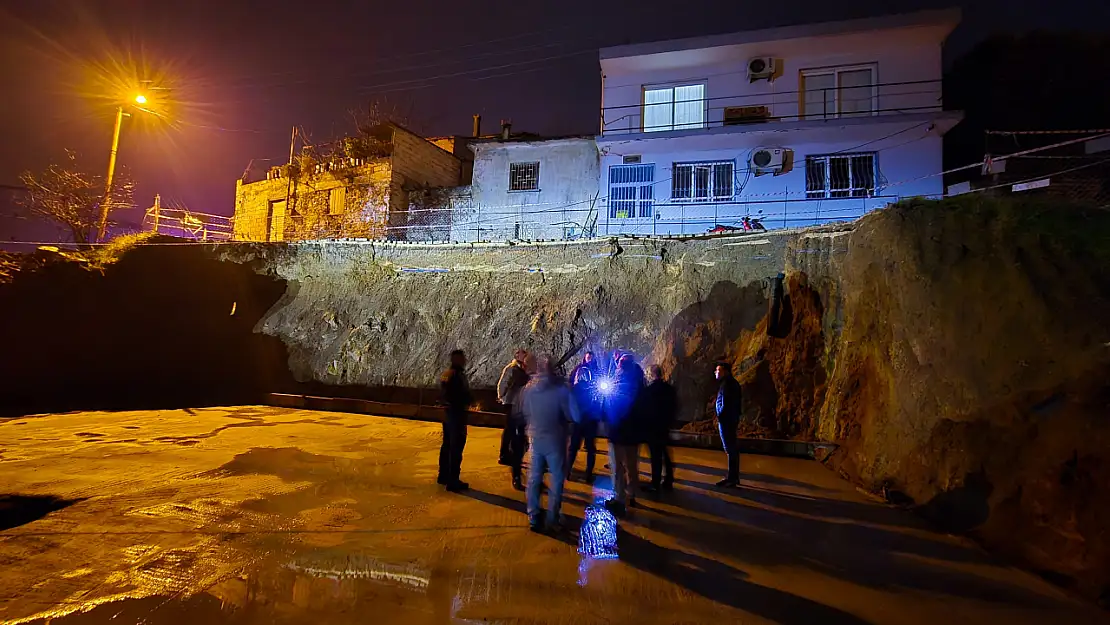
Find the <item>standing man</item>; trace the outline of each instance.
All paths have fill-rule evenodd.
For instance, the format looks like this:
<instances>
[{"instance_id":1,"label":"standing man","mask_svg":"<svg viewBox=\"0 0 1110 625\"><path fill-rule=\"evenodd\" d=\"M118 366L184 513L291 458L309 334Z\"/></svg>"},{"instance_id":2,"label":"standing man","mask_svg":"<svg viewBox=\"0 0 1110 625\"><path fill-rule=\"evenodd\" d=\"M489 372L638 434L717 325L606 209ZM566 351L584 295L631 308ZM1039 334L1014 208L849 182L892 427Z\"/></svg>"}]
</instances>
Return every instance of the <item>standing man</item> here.
<instances>
[{"instance_id":1,"label":"standing man","mask_svg":"<svg viewBox=\"0 0 1110 625\"><path fill-rule=\"evenodd\" d=\"M573 394L580 412L581 419L572 425L566 470L568 479L572 473L578 451L584 444L586 451L586 465L585 482L591 485L594 481L594 470L596 459L596 440L601 410L601 400L598 387L601 377L600 368L592 352L587 351L584 355L582 363L572 371L570 380Z\"/></svg>"},{"instance_id":2,"label":"standing man","mask_svg":"<svg viewBox=\"0 0 1110 625\"><path fill-rule=\"evenodd\" d=\"M644 372L630 354L623 354L618 362L615 389L606 411L610 464L615 498L609 504L614 515L622 517L630 506L635 506L634 486L638 484L639 445L644 439L638 399L644 385Z\"/></svg>"},{"instance_id":3,"label":"standing man","mask_svg":"<svg viewBox=\"0 0 1110 625\"><path fill-rule=\"evenodd\" d=\"M644 489L650 492L656 492L661 488L673 489L674 473L673 463L669 448L669 434L678 410L677 394L673 386L665 380L661 366L653 364L649 369L649 377L651 381L641 394L641 410L645 413L644 422L647 429L647 439L651 460L651 485Z\"/></svg>"},{"instance_id":4,"label":"standing man","mask_svg":"<svg viewBox=\"0 0 1110 625\"><path fill-rule=\"evenodd\" d=\"M503 370L497 385L498 401L506 407L506 421L501 440L499 463L511 467L513 488L523 491L522 476L522 466L526 441L525 427L519 413L519 394L530 379L527 369L528 351L519 348L514 354L514 358Z\"/></svg>"},{"instance_id":5,"label":"standing man","mask_svg":"<svg viewBox=\"0 0 1110 625\"><path fill-rule=\"evenodd\" d=\"M715 484L720 487L735 487L739 485L739 451L737 445L737 429L739 425L741 412L741 386L733 376L730 363L721 362L716 365L715 376L719 383L717 395L715 404L721 442L728 459L728 470L727 477Z\"/></svg>"},{"instance_id":6,"label":"standing man","mask_svg":"<svg viewBox=\"0 0 1110 625\"><path fill-rule=\"evenodd\" d=\"M542 532L545 526L554 532L561 528L560 509L566 470L566 455L569 426L580 419L579 411L570 390L563 379L554 373L554 363L549 356L538 359L536 376L529 382L520 395L522 417L526 425L531 444L531 453L527 494L527 510L531 531ZM552 477L548 495L548 505L546 519L540 506L541 489L545 471L550 472Z\"/></svg>"},{"instance_id":7,"label":"standing man","mask_svg":"<svg viewBox=\"0 0 1110 625\"><path fill-rule=\"evenodd\" d=\"M442 401L446 407L443 425L443 437L439 457L439 471L437 482L451 492L459 492L468 489L469 485L460 480L461 461L467 435L468 409L473 401L465 371L467 360L463 350L457 349L450 353L450 367L441 375L441 385Z\"/></svg>"}]
</instances>

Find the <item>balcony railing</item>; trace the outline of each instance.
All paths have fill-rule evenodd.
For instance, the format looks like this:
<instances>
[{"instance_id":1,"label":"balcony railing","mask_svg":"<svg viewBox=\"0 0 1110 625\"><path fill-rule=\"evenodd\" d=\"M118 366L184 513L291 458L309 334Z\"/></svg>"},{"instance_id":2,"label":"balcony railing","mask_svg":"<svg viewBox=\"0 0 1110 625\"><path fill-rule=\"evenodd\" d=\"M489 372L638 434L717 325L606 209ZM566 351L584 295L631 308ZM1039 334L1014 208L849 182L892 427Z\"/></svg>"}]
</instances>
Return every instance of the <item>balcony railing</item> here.
<instances>
[{"instance_id":1,"label":"balcony railing","mask_svg":"<svg viewBox=\"0 0 1110 625\"><path fill-rule=\"evenodd\" d=\"M809 121L826 121L909 115L943 111L941 80L884 83L862 86L799 90L774 94L745 94L737 93L718 95L700 100L670 103L675 109L678 104L687 118L664 123L654 120L645 128L645 109L662 105L640 103L602 107L602 136L673 131L687 131L723 127L734 127L738 130L752 129L770 123ZM690 102L703 102L703 115L690 117Z\"/></svg>"}]
</instances>

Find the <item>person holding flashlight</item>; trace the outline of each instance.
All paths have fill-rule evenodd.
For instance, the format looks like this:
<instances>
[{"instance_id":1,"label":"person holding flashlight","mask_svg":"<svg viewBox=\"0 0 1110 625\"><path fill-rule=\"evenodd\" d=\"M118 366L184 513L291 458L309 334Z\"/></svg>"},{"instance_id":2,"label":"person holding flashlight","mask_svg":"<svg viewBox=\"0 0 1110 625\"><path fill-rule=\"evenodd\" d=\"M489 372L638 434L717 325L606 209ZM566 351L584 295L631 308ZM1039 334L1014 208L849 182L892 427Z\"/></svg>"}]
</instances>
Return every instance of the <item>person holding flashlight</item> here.
<instances>
[{"instance_id":1,"label":"person holding flashlight","mask_svg":"<svg viewBox=\"0 0 1110 625\"><path fill-rule=\"evenodd\" d=\"M599 387L604 383L598 363L592 352L588 351L583 355L583 361L571 372L570 383L581 414L581 420L572 425L566 470L569 479L579 450L584 444L586 451L586 460L585 483L590 484L594 483L594 470L596 459L596 440L601 412L602 399L600 395L603 391Z\"/></svg>"},{"instance_id":2,"label":"person holding flashlight","mask_svg":"<svg viewBox=\"0 0 1110 625\"><path fill-rule=\"evenodd\" d=\"M631 354L624 354L619 359L614 389L607 400L605 414L609 447L609 457L614 493L614 498L609 505L611 513L619 517L624 515L628 507L635 507L634 487L638 485L639 444L644 441L644 433L640 427L639 398L644 385L644 374L640 365L636 363Z\"/></svg>"}]
</instances>

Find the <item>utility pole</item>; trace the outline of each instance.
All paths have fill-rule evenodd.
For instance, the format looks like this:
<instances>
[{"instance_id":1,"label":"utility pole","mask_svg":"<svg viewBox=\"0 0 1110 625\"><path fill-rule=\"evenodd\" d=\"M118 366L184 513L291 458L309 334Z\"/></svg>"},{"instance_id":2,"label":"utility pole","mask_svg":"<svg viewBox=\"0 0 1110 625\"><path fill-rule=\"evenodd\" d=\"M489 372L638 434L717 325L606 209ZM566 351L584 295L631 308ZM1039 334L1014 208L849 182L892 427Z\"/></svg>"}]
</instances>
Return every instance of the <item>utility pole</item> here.
<instances>
[{"instance_id":1,"label":"utility pole","mask_svg":"<svg viewBox=\"0 0 1110 625\"><path fill-rule=\"evenodd\" d=\"M106 186L104 198L101 207L101 212L98 231L97 242L103 242L106 232L107 221L110 209L112 188L122 122L124 115L129 116L129 114L125 113L121 105L117 110L112 143L106 180Z\"/></svg>"},{"instance_id":2,"label":"utility pole","mask_svg":"<svg viewBox=\"0 0 1110 625\"><path fill-rule=\"evenodd\" d=\"M285 217L291 216L293 207L292 193L293 195L293 163L297 133L297 127L293 124L291 134L291 139L289 153L288 165L286 169L287 183L287 190L285 202L284 213L281 223L284 229ZM273 204L272 204L267 216L269 223L265 229L269 234L268 240L285 240L284 232L280 233L281 239L275 239L272 231L274 223Z\"/></svg>"}]
</instances>

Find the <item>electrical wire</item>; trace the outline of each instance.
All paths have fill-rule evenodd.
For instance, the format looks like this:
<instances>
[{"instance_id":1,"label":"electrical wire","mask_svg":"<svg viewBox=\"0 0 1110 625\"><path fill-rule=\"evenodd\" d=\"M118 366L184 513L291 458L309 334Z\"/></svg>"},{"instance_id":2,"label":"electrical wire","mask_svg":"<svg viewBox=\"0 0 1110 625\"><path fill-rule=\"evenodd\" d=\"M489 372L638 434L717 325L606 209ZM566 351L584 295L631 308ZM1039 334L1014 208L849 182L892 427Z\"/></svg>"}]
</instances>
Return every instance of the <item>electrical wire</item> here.
<instances>
[{"instance_id":1,"label":"electrical wire","mask_svg":"<svg viewBox=\"0 0 1110 625\"><path fill-rule=\"evenodd\" d=\"M469 70L441 74L413 79L395 81L360 87L357 91L364 92L374 92L381 88L414 83L479 74L493 70L530 65L538 63L564 59L596 51L593 49L586 49L534 59Z\"/></svg>"},{"instance_id":2,"label":"electrical wire","mask_svg":"<svg viewBox=\"0 0 1110 625\"><path fill-rule=\"evenodd\" d=\"M245 88L256 89L297 86L322 82L333 82L337 80L349 80L365 78L387 74L425 70L468 63L491 57L498 58L512 58L526 52L560 47L565 45L586 42L590 39L577 38L541 44L530 45L514 49L489 51L460 57L456 56L440 61L429 63L396 67L383 67L357 72L346 72L340 75L319 74L312 77L289 81L262 83L252 82L236 83L229 86L235 88ZM592 51L597 48L588 48Z\"/></svg>"},{"instance_id":3,"label":"electrical wire","mask_svg":"<svg viewBox=\"0 0 1110 625\"><path fill-rule=\"evenodd\" d=\"M1034 181L1048 179L1052 177L1077 171L1107 163L1110 163L1110 158L1103 158L1102 160L1073 167L1012 182L974 189L969 193L975 193L1005 187L1009 187Z\"/></svg>"}]
</instances>

